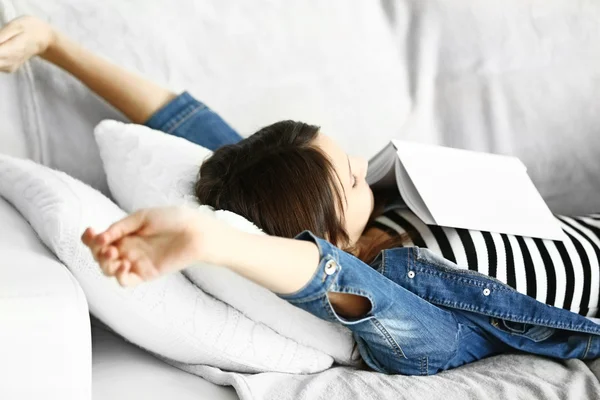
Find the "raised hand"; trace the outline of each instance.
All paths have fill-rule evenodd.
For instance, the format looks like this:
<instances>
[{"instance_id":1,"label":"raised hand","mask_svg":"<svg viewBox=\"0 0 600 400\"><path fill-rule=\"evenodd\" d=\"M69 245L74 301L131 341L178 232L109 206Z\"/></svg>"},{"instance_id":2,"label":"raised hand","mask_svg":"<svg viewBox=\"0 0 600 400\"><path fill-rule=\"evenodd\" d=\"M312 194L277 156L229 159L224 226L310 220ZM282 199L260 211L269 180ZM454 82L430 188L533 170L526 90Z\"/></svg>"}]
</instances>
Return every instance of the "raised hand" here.
<instances>
[{"instance_id":1,"label":"raised hand","mask_svg":"<svg viewBox=\"0 0 600 400\"><path fill-rule=\"evenodd\" d=\"M29 16L22 16L11 21L0 30L0 71L10 73L15 71L28 60L34 56L39 55L45 52L51 44L54 39L55 35L53 28L45 22L37 18Z\"/></svg>"}]
</instances>

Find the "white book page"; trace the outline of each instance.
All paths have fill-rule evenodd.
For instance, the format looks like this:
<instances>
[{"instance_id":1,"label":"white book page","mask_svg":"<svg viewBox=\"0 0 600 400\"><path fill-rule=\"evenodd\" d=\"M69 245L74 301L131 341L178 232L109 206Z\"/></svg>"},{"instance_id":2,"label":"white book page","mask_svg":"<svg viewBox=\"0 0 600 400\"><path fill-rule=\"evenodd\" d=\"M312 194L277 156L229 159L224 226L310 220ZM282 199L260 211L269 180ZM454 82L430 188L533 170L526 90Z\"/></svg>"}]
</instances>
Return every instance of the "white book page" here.
<instances>
[{"instance_id":1,"label":"white book page","mask_svg":"<svg viewBox=\"0 0 600 400\"><path fill-rule=\"evenodd\" d=\"M433 218L414 185L399 158L397 158L396 161L395 171L396 181L401 197L410 210L414 213L426 224L436 224Z\"/></svg>"},{"instance_id":2,"label":"white book page","mask_svg":"<svg viewBox=\"0 0 600 400\"><path fill-rule=\"evenodd\" d=\"M556 219L527 174L524 164L517 157L478 152L406 141L393 140L399 158L434 220L436 225L502 233L562 241L565 235Z\"/></svg>"}]
</instances>

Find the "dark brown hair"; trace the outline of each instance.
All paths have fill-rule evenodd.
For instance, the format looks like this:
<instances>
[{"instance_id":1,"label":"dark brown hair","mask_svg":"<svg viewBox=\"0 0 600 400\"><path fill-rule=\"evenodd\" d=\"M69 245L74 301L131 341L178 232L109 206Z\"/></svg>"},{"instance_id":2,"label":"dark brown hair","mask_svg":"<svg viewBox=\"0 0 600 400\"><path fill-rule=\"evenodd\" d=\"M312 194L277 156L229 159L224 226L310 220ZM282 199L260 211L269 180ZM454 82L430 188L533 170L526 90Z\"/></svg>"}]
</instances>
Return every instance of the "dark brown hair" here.
<instances>
[{"instance_id":1,"label":"dark brown hair","mask_svg":"<svg viewBox=\"0 0 600 400\"><path fill-rule=\"evenodd\" d=\"M356 248L349 248L349 237L344 227L343 196L340 192L341 182L329 157L313 143L321 127L288 120L267 126L240 142L220 147L201 165L195 188L195 195L199 203L209 205L217 209L229 210L246 218L270 235L291 238L308 229L317 236L323 238L356 255L367 263L379 250L372 247L360 257Z\"/></svg>"}]
</instances>

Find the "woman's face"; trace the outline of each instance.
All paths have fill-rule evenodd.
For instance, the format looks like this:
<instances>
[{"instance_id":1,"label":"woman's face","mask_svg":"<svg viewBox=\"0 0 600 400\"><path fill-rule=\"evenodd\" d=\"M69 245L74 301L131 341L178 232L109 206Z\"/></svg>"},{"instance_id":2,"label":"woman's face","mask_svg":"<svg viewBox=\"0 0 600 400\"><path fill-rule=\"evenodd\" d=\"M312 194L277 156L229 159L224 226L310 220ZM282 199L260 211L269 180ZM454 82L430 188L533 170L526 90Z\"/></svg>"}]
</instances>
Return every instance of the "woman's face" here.
<instances>
[{"instance_id":1,"label":"woman's face","mask_svg":"<svg viewBox=\"0 0 600 400\"><path fill-rule=\"evenodd\" d=\"M361 236L365 228L374 207L374 200L373 193L365 179L368 165L368 161L361 157L357 157L349 156L335 141L319 131L319 133L313 143L328 155L340 179L342 187L341 194L346 197L341 200L344 206L343 210L345 217L345 228L350 238L351 245L356 243Z\"/></svg>"}]
</instances>

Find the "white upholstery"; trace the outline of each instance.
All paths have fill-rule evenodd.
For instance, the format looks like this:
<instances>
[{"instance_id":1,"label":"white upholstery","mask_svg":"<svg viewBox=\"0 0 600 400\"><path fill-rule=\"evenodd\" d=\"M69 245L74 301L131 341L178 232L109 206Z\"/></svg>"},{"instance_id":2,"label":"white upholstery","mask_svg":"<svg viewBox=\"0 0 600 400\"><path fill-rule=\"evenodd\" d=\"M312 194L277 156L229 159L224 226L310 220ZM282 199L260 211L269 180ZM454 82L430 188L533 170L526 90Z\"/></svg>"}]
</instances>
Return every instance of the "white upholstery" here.
<instances>
[{"instance_id":1,"label":"white upholstery","mask_svg":"<svg viewBox=\"0 0 600 400\"><path fill-rule=\"evenodd\" d=\"M32 228L8 202L0 197L0 378L0 399L67 399L71 400L90 399L92 372L91 335L87 301L78 282L64 265L42 244Z\"/></svg>"},{"instance_id":2,"label":"white upholstery","mask_svg":"<svg viewBox=\"0 0 600 400\"><path fill-rule=\"evenodd\" d=\"M92 365L93 387L93 399L130 399L159 400L171 399L182 400L238 400L235 390L230 386L220 386L173 367L154 357L142 349L125 341L98 321L92 317L93 355Z\"/></svg>"},{"instance_id":3,"label":"white upholstery","mask_svg":"<svg viewBox=\"0 0 600 400\"><path fill-rule=\"evenodd\" d=\"M0 125L0 151L19 157L29 157L28 145L26 136L22 134L23 130L23 125L21 115L19 95L18 75L14 74L10 75L0 73L0 86L3 90L0 90L0 116L11 116L8 118L2 118L2 122Z\"/></svg>"}]
</instances>

